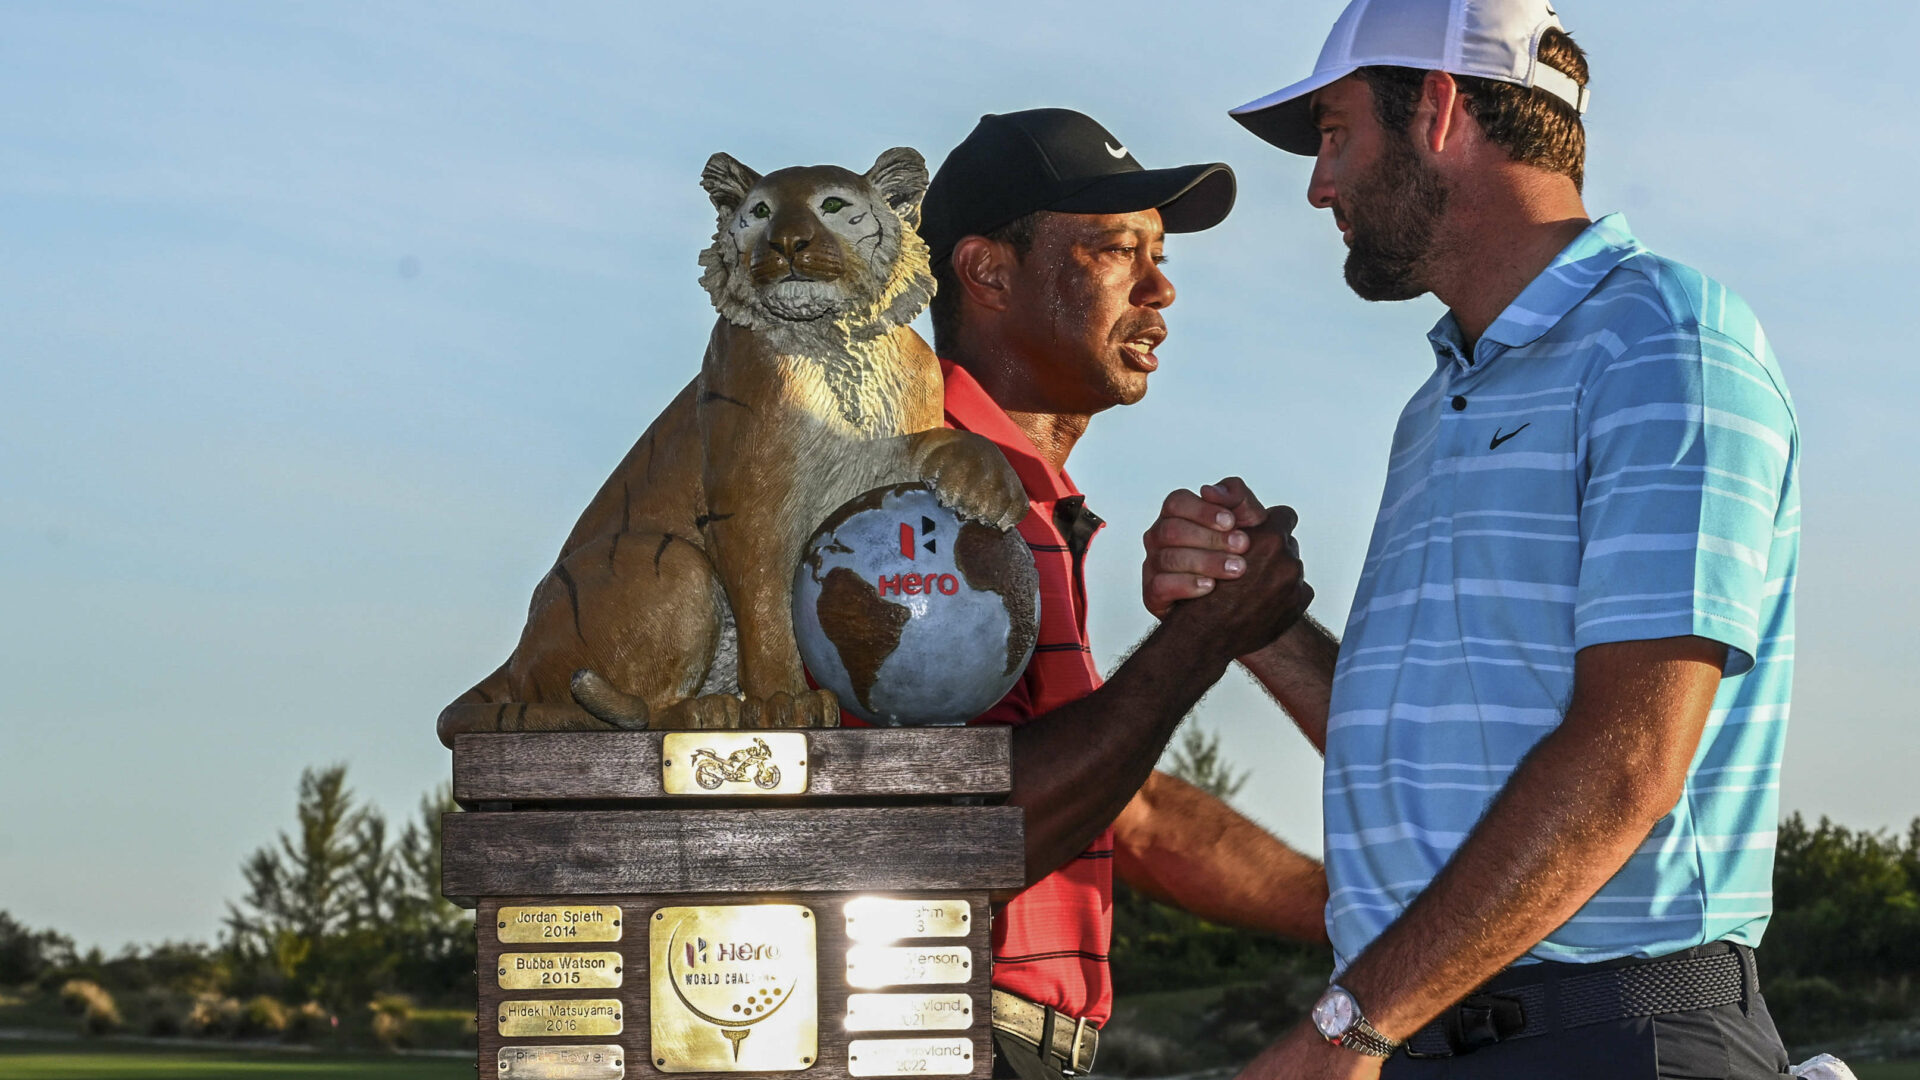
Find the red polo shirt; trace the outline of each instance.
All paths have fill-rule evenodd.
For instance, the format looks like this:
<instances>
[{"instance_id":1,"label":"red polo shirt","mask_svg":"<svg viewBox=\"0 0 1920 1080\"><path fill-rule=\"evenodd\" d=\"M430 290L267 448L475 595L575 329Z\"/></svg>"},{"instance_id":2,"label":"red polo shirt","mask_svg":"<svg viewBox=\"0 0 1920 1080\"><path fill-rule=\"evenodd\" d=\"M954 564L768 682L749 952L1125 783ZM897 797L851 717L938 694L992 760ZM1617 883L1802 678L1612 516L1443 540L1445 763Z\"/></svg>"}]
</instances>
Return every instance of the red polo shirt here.
<instances>
[{"instance_id":1,"label":"red polo shirt","mask_svg":"<svg viewBox=\"0 0 1920 1080\"><path fill-rule=\"evenodd\" d=\"M944 360L946 422L950 427L978 434L997 444L1023 482L1031 511L1018 527L1036 562L1041 600L1039 633L1034 653L1022 677L1003 700L973 723L1019 724L1087 695L1102 684L1088 644L1083 560L1087 544L1103 522L1085 509L1084 498L1064 471L1054 469L967 371ZM1109 827L1084 852L1010 901L993 923L993 986L1103 1026L1111 1013L1112 987L1108 958L1111 936L1113 834Z\"/></svg>"}]
</instances>

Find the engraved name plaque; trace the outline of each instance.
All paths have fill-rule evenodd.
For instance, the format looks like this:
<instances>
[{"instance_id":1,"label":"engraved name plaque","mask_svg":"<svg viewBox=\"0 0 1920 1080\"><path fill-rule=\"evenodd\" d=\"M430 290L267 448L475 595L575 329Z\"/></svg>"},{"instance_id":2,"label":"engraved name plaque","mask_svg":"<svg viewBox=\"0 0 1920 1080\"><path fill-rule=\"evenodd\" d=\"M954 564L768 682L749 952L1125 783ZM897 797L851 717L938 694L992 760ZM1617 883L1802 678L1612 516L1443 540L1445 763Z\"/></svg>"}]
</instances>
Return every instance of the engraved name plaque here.
<instances>
[{"instance_id":1,"label":"engraved name plaque","mask_svg":"<svg viewBox=\"0 0 1920 1080\"><path fill-rule=\"evenodd\" d=\"M497 967L498 986L509 990L615 988L623 985L623 962L620 952L518 952L501 954Z\"/></svg>"},{"instance_id":2,"label":"engraved name plaque","mask_svg":"<svg viewBox=\"0 0 1920 1080\"><path fill-rule=\"evenodd\" d=\"M518 1046L502 1048L497 1055L497 1075L510 1080L625 1080L625 1050L617 1044L597 1045L528 1047Z\"/></svg>"},{"instance_id":3,"label":"engraved name plaque","mask_svg":"<svg viewBox=\"0 0 1920 1080\"><path fill-rule=\"evenodd\" d=\"M803 732L726 731L672 732L663 737L661 747L662 787L667 794L681 796L797 795L808 791L807 737Z\"/></svg>"},{"instance_id":4,"label":"engraved name plaque","mask_svg":"<svg viewBox=\"0 0 1920 1080\"><path fill-rule=\"evenodd\" d=\"M849 985L858 988L879 988L891 986L966 983L971 976L971 950L963 946L853 946L847 951L847 980Z\"/></svg>"},{"instance_id":5,"label":"engraved name plaque","mask_svg":"<svg viewBox=\"0 0 1920 1080\"><path fill-rule=\"evenodd\" d=\"M962 900L927 900L863 897L847 902L844 910L848 934L852 940L866 942L887 942L907 938L965 937L970 927L969 904Z\"/></svg>"},{"instance_id":6,"label":"engraved name plaque","mask_svg":"<svg viewBox=\"0 0 1920 1080\"><path fill-rule=\"evenodd\" d=\"M962 993L937 994L871 993L854 993L849 995L845 1026L848 1031L967 1030L972 1024L972 1003L969 995Z\"/></svg>"},{"instance_id":7,"label":"engraved name plaque","mask_svg":"<svg viewBox=\"0 0 1920 1080\"><path fill-rule=\"evenodd\" d=\"M819 1008L815 918L809 908L792 904L744 904L661 908L649 922L649 971L653 1065L664 1072L794 1071L811 1067L818 1055Z\"/></svg>"},{"instance_id":8,"label":"engraved name plaque","mask_svg":"<svg viewBox=\"0 0 1920 1080\"><path fill-rule=\"evenodd\" d=\"M616 998L568 1000L507 1000L499 1003L498 1030L503 1037L541 1037L621 1034L623 1027L622 1006Z\"/></svg>"},{"instance_id":9,"label":"engraved name plaque","mask_svg":"<svg viewBox=\"0 0 1920 1080\"><path fill-rule=\"evenodd\" d=\"M497 923L498 940L504 943L577 942L614 942L622 939L621 907L609 905L552 905L548 906L504 906L500 908Z\"/></svg>"},{"instance_id":10,"label":"engraved name plaque","mask_svg":"<svg viewBox=\"0 0 1920 1080\"><path fill-rule=\"evenodd\" d=\"M853 1040L848 1045L848 1072L854 1077L918 1075L964 1075L972 1072L972 1041L965 1038L942 1038L938 1039L873 1039Z\"/></svg>"}]
</instances>

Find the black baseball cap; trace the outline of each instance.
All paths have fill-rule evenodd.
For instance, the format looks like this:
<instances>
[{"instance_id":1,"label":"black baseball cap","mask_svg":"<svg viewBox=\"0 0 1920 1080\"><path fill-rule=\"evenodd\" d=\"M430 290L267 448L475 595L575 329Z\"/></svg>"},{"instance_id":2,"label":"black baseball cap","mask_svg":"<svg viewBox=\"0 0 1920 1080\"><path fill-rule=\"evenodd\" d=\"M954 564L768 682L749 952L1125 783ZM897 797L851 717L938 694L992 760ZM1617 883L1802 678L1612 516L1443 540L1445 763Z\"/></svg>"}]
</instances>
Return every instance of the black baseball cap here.
<instances>
[{"instance_id":1,"label":"black baseball cap","mask_svg":"<svg viewBox=\"0 0 1920 1080\"><path fill-rule=\"evenodd\" d=\"M1228 164L1215 163L1149 170L1140 165L1125 145L1091 117L1069 109L1045 108L983 116L977 126L946 158L932 180L922 206L921 235L930 246L935 265L943 263L963 237L988 233L1032 212L1046 210L1069 213L1108 214L1158 209L1169 234L1207 230L1226 218L1236 198L1236 179Z\"/></svg>"}]
</instances>

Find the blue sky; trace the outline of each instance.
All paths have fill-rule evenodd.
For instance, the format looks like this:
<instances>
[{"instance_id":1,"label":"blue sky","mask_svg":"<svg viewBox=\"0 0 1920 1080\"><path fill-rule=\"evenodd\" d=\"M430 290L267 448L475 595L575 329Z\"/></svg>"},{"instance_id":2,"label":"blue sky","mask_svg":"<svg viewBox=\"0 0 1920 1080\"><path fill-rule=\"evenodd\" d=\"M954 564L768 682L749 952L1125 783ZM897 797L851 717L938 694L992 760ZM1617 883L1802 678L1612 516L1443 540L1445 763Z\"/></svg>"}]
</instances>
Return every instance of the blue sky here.
<instances>
[{"instance_id":1,"label":"blue sky","mask_svg":"<svg viewBox=\"0 0 1920 1080\"><path fill-rule=\"evenodd\" d=\"M588 496L697 364L713 315L695 281L713 217L696 180L708 154L723 149L758 169L827 161L862 169L896 143L939 159L982 112L1061 104L1095 114L1150 165L1226 160L1240 173L1241 203L1224 227L1168 245L1180 296L1148 401L1098 419L1069 467L1112 528L1095 547L1093 632L1104 665L1142 635L1137 539L1165 491L1238 471L1272 500L1293 503L1322 620L1344 622L1398 409L1426 375L1435 302L1364 305L1340 284L1338 232L1303 200L1308 165L1255 142L1224 111L1306 73L1340 4L987 3L923 8L856 1L839 4L0 4L0 607L0 910L102 944L212 936L244 855L286 824L302 767L345 760L359 790L398 816L447 772L432 717L511 649L530 593ZM1914 8L1887 0L1850 5L1566 0L1560 13L1594 59L1589 207L1626 211L1643 241L1718 276L1759 310L1796 394L1806 449L1799 678L1782 805L1868 827L1903 825L1913 815L1916 582L1909 550L1920 525L1913 415L1920 384L1902 329L1912 310L1920 143L1910 80L1883 45L1920 31ZM1200 714L1255 777L1240 802L1285 837L1317 850L1318 760L1242 677L1231 674Z\"/></svg>"}]
</instances>

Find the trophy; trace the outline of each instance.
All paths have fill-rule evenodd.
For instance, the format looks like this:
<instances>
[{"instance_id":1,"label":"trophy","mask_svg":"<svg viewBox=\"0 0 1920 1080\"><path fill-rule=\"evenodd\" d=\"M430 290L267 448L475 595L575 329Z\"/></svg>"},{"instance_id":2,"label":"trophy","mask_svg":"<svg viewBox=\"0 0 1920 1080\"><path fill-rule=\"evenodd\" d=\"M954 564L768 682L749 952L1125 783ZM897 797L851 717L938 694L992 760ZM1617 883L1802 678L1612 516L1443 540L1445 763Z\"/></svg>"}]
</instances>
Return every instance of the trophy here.
<instances>
[{"instance_id":1,"label":"trophy","mask_svg":"<svg viewBox=\"0 0 1920 1080\"><path fill-rule=\"evenodd\" d=\"M1022 811L997 804L1010 793L1010 728L953 726L987 709L1020 674L1033 646L1038 581L1019 535L986 528L943 509L923 485L899 485L864 494L830 517L808 545L795 574L795 626L808 669L871 726L803 729L461 733L453 742L453 795L469 811L445 816L443 886L447 897L477 909L480 1074L489 1079L805 1073L815 1078L991 1075L989 982L992 905L1025 885Z\"/></svg>"},{"instance_id":2,"label":"trophy","mask_svg":"<svg viewBox=\"0 0 1920 1080\"><path fill-rule=\"evenodd\" d=\"M943 426L941 365L909 325L935 290L926 246L914 230L929 177L917 151L894 147L863 174L828 165L760 172L715 153L699 178L716 212L714 242L698 259L718 318L698 375L653 422L589 504L535 596L515 655L440 714L461 812L443 818L443 894L477 910L479 1071L483 1079L809 1074L814 1077L990 1076L990 906L1026 884L1022 811L1000 804L1011 791L1009 729L959 726L988 709L1020 677L1035 642L1039 600L1032 555L1013 528L1028 510L1020 480L991 441ZM875 727L840 728L841 709Z\"/></svg>"}]
</instances>

